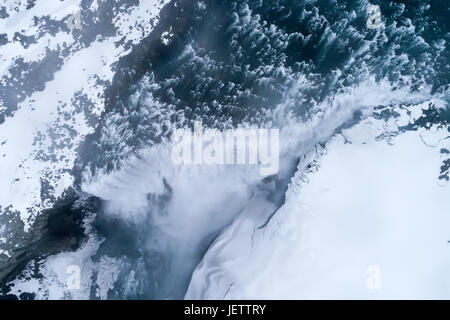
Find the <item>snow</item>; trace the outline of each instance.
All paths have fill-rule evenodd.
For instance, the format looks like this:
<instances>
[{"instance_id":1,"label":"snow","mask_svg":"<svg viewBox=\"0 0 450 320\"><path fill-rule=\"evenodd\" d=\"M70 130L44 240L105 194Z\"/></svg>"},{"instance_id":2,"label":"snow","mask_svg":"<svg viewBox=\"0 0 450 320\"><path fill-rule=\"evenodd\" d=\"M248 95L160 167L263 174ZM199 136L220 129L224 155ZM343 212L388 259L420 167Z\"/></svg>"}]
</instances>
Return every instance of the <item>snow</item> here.
<instances>
[{"instance_id":1,"label":"snow","mask_svg":"<svg viewBox=\"0 0 450 320\"><path fill-rule=\"evenodd\" d=\"M327 144L325 153L309 171L298 170L287 194L287 201L265 228L253 231L258 226L244 211L211 247L194 273L186 297L190 299L365 299L436 299L449 298L448 288L450 281L447 271L450 260L448 253L450 234L447 227L450 223L450 185L437 182L441 163L439 149L425 145L420 138L424 130L406 132L386 140L374 140L386 127L385 121L368 118L360 124L337 135ZM379 288L367 285L374 271L379 271ZM435 128L429 133L441 137L445 130ZM449 146L449 140L437 140L440 147ZM415 110L426 108L422 105Z\"/></svg>"},{"instance_id":2,"label":"snow","mask_svg":"<svg viewBox=\"0 0 450 320\"><path fill-rule=\"evenodd\" d=\"M55 73L54 79L46 83L45 92L35 92L21 103L18 110L0 126L0 141L5 143L0 146L0 177L0 207L5 208L12 205L11 210L17 210L25 224L25 230L28 231L36 215L42 210L52 206L51 201L41 200L41 178L50 179L54 190L53 194L56 199L73 183L73 177L66 171L72 169L77 155L77 147L94 128L86 121L89 114L85 114L73 104L74 93L81 92L87 95L94 103L95 109L88 112L99 117L104 107L103 92L105 86L97 84L97 79L110 82L114 74L112 70L114 62L130 51L117 43L124 36L124 44L129 40L136 43L149 34L153 27L149 21L153 18L157 18L160 10L168 1L146 1L126 12L118 13L114 24L120 29L115 36L103 40L98 39L86 48L72 47L69 56L65 57L61 70ZM38 30L33 21L33 17L49 16L53 19L62 20L68 16L68 8L79 7L81 0L74 0L56 3L46 0L36 1L34 8L25 11L22 1L17 12L13 10L18 3L12 0L7 3L9 18L0 20L0 29L11 39L15 32L33 35ZM21 56L27 61L40 61L48 48L53 49L64 45L69 46L75 44L72 35L66 32L58 32L54 37L46 34L27 48L22 47L19 42L11 41L2 48L0 56L0 76L9 74L8 68L13 61ZM65 137L72 143L53 150L54 144L62 141ZM60 129L66 126L76 131L76 137L71 137L67 129ZM61 141L54 137L55 132L62 134ZM63 114L72 114L69 120ZM41 160L48 156L50 160ZM95 2L91 8L96 9ZM138 24L143 28L135 28Z\"/></svg>"},{"instance_id":3,"label":"snow","mask_svg":"<svg viewBox=\"0 0 450 320\"><path fill-rule=\"evenodd\" d=\"M25 269L20 276L14 279L10 284L11 285L10 294L18 295L22 292L35 293L35 299L48 299L52 300L71 299L89 299L93 273L98 268L96 263L93 262L92 258L97 251L102 241L96 233L92 232L92 226L95 215L91 214L84 219L84 226L89 235L87 241L77 250L73 252L63 252L50 256L46 259L38 262L34 261L30 261ZM69 268L73 266L79 267L80 273L80 288L70 288L68 285L68 279L72 274ZM39 271L43 277L37 277L33 272L37 262ZM102 288L108 287L103 284ZM99 266L103 265L100 261Z\"/></svg>"},{"instance_id":4,"label":"snow","mask_svg":"<svg viewBox=\"0 0 450 320\"><path fill-rule=\"evenodd\" d=\"M182 273L195 265L195 250L206 237L224 228L195 270L186 298L436 298L449 297L446 291L450 281L446 274L450 234L445 230L450 218L449 185L437 179L442 161L438 148L449 147L449 132L434 125L431 129L401 133L398 128L413 123L429 105L418 103L430 98L430 87L412 94L408 88L393 90L390 82L371 78L328 99L316 107L316 117L307 123L289 122L284 111L288 102L280 104L274 113L274 123L288 123L281 131L283 167L279 176L287 175L289 168L286 163L304 155L291 182L284 205L267 221L277 206L267 198L275 191L274 183L262 183L260 175L249 167L174 167L169 160L169 146L161 144L141 151L123 162L121 170L105 175L100 169L95 177L86 176L82 186L83 191L103 199L105 213L136 222L150 217L157 235L148 235L148 249L164 250L163 245L174 245L176 258L174 270ZM53 188L52 195L57 198L74 182L70 172L78 155L77 148L86 136L95 130L86 119L92 115L99 117L103 111L105 86L97 81L111 82L114 74L113 65L123 56L129 53L127 42L135 44L150 33L160 10L168 1L146 0L130 10L116 12L114 23L119 29L115 36L108 38L99 37L87 47L80 46L71 33L44 34L27 48L11 38L17 31L25 35L35 35L41 26L34 26L33 18L46 16L62 21L80 5L81 0L71 0L55 4L47 0L38 0L32 9L25 11L26 1L7 1L9 18L0 20L0 29L7 34L10 41L0 51L0 76L10 75L8 68L18 57L27 62L40 62L48 49L70 48L62 67L47 84L44 92L36 92L19 104L17 111L0 126L0 210L8 207L19 212L27 231L41 210L53 206L52 200L41 198L42 179L48 180ZM106 299L122 268L122 260L103 256L96 263L92 259L102 241L88 230L89 241L74 252L63 252L39 261L43 279L19 277L12 282L11 293L34 292L37 298L64 299L89 299L94 274L96 274L97 298ZM394 109L401 116L384 121L369 117L350 129L343 129L329 140L335 130L352 118L354 112L363 110L366 117L372 107L404 103ZM82 271L81 290L73 291L66 289L69 265L79 265ZM74 95L84 93L95 104L87 114L76 106ZM374 291L367 287L368 273L380 270L380 288ZM105 126L115 143L120 142L121 132L107 118ZM305 77L286 94L287 100L296 99L298 88L311 85ZM171 199L159 207L151 203L148 195ZM171 29L161 35L162 44L169 45L174 34ZM90 10L98 10L99 2L93 1ZM0 229L0 245L7 241ZM158 112L167 106L156 106L151 111ZM355 57L370 48L368 43ZM11 255L6 250L0 249L0 255ZM325 151L317 145L327 142ZM33 260L25 271L31 273ZM70 134L69 129L75 130L75 137ZM13 10L19 2L19 11ZM166 181L172 189L166 190Z\"/></svg>"}]
</instances>

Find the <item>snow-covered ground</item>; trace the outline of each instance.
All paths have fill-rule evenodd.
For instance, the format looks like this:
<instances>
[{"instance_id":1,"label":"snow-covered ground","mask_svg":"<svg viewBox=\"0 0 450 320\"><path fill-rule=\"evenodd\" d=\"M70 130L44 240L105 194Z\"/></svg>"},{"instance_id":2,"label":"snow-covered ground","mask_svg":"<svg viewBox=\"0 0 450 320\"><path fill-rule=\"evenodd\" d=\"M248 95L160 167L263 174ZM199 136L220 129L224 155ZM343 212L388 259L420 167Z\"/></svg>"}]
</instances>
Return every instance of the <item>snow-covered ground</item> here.
<instances>
[{"instance_id":1,"label":"snow-covered ground","mask_svg":"<svg viewBox=\"0 0 450 320\"><path fill-rule=\"evenodd\" d=\"M335 79L317 79L331 87L337 82L350 82L321 100L315 101L306 120L293 115L293 110L302 109L305 96L317 94L314 82L300 72L283 81L283 99L264 112L281 130L280 173L264 180L256 166L177 166L171 163L169 142L143 144L133 150L134 140L145 140L144 133L160 132L177 127L177 112L193 107L164 103L149 88L176 94L171 85L189 86L191 78L165 77L150 68L136 84L128 106L105 111L105 89L110 88L116 73L119 59L130 54L132 45L138 44L154 30L161 10L170 0L116 1L90 1L6 0L0 12L0 278L9 272L30 243L36 243L43 227L38 218L73 186L84 200L95 198L101 201L101 212L85 212L83 223L85 239L79 248L30 260L24 269L7 284L10 294L34 293L36 299L78 299L122 297L177 297L187 292L185 297L194 299L323 298L450 298L450 277L445 274L450 262L450 204L448 174L450 139L448 120L425 118L431 109L448 108L448 89L432 93L432 85L402 74L410 67L392 73L403 76L394 84L387 75L375 76L380 64L361 63L359 77L340 78L343 72L380 40L384 47L383 32L357 49L341 71L331 71ZM282 74L293 72L282 63L275 68L275 62L287 53L275 50L275 43L287 49L291 36L267 23L246 4L238 10L242 16L235 28L263 40L267 31L274 43L272 64L260 69L275 70L274 81ZM89 163L84 167L75 186L74 167L80 159L80 144L96 129L98 151L107 161L121 162L113 171L103 163ZM119 225L132 225L125 238L139 238L129 248L102 235L95 225L98 216L109 218ZM177 59L189 54L205 70L214 69L217 61L189 42ZM180 29L169 27L157 38L166 49L179 37ZM70 266L81 268L80 289L72 289L67 286ZM81 9L80 28L72 30L66 26L67 18ZM330 25L323 37L330 51L337 37ZM422 36L411 37L415 28L409 24L404 37L427 47ZM354 38L362 37L343 19L333 28L355 31ZM383 63L396 65L395 40L390 58L379 57ZM217 74L201 71L197 78L210 82ZM416 61L411 56L399 53L399 65ZM436 59L445 48L443 40L435 43ZM395 23L385 30L403 32L404 27ZM109 241L115 246L109 252L101 246ZM130 259L124 248L140 253ZM434 56L427 53L421 56L430 63ZM210 103L219 110L222 106L215 100ZM95 172L89 170L89 165L99 166ZM354 11L349 18L354 21L358 15ZM247 69L238 64L230 69ZM219 81L220 89L229 85ZM141 115L144 120L131 123ZM202 1L197 6L206 8Z\"/></svg>"},{"instance_id":2,"label":"snow-covered ground","mask_svg":"<svg viewBox=\"0 0 450 320\"><path fill-rule=\"evenodd\" d=\"M447 127L441 128L434 126L428 130L399 132L397 126L403 126L419 117L428 104L422 104L410 109L396 108L400 116L394 120L386 121L369 117L359 124L338 134L327 144L322 156L317 156L306 171L299 170L293 178L284 204L263 229L251 213L243 211L213 244L194 273L186 297L190 299L305 299L330 298L334 299L449 298L450 232L450 184L438 178L443 158L439 150L450 147L450 134ZM392 133L388 138L375 139L384 133Z\"/></svg>"},{"instance_id":3,"label":"snow-covered ground","mask_svg":"<svg viewBox=\"0 0 450 320\"><path fill-rule=\"evenodd\" d=\"M399 129L418 120L430 106L429 101L415 106L386 107L382 110L396 112L397 116L387 119L376 117L366 110L367 117L355 126L341 130L322 146L317 144L300 162L286 194L286 203L268 220L276 206L267 198L271 185L258 185L258 171L247 168L177 168L169 164L167 150L163 145L155 146L114 174L102 175L84 184L83 191L104 198L106 214L145 225L150 214L153 228L148 231L147 246L156 250L171 247L177 258L177 270L189 269L195 261L195 249L206 235L227 225L213 243L194 272L186 295L188 299L222 299L371 298L445 298L449 296L447 288L450 282L445 270L450 262L448 225L450 221L449 183L439 178L441 165L447 155L439 150L450 148L450 135L447 127L420 128L416 131L404 131ZM119 259L106 256L92 260L102 240L88 230L91 239L76 252L60 253L40 263L45 278L33 281L21 276L13 282L11 293L36 292L38 298L57 298L88 299L91 288L95 283L97 297L105 299L126 263ZM151 213L156 203L148 201L147 193L164 196L166 191L161 176L174 188L170 193L172 198L167 207L160 208L165 214ZM66 285L68 274L64 271L71 263L83 269L80 290L69 290ZM185 204L202 193L202 200ZM34 260L27 269L33 269ZM130 288L134 281L131 275Z\"/></svg>"},{"instance_id":4,"label":"snow-covered ground","mask_svg":"<svg viewBox=\"0 0 450 320\"><path fill-rule=\"evenodd\" d=\"M82 8L79 0L58 1L36 0L32 8L27 8L27 0L7 0L5 4L7 18L0 19L0 33L6 34L8 42L0 47L0 83L8 90L8 86L16 89L23 86L22 96L18 97L17 110L6 110L7 101L0 98L0 113L6 114L5 120L0 126L0 215L5 211L17 213L22 221L24 231L28 232L37 215L53 206L54 202L75 181L71 171L78 154L77 148L87 134L92 133L96 123L104 107L104 89L112 80L114 73L114 64L131 50L130 45L137 43L151 32L161 9L168 1L151 0L143 1L137 6L123 6L116 8L121 3L111 4L115 13L111 22L116 30L113 36L97 34L94 40L87 45L83 40L83 33L99 21L82 19L85 13L95 13L98 8L109 4L92 1L90 8ZM42 65L40 75L51 71L47 69L49 61L44 60L53 54L57 57L51 64L59 65L48 81L42 80L42 89L31 90L24 84L31 76L27 76L27 66ZM67 18L78 10L82 10L79 30L71 30L66 27ZM29 45L13 37L16 33L35 39ZM17 61L23 61L26 67L18 74L10 74L12 69L17 70ZM9 255L8 250L0 248L0 255Z\"/></svg>"}]
</instances>

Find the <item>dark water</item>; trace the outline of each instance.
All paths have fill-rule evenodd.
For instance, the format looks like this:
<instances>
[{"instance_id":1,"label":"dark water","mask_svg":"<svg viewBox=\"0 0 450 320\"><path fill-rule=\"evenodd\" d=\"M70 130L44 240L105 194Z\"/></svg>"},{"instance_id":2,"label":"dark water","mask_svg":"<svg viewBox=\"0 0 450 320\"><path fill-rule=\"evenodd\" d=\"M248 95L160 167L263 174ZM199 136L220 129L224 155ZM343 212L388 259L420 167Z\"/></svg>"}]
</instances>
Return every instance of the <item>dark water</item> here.
<instances>
[{"instance_id":1,"label":"dark water","mask_svg":"<svg viewBox=\"0 0 450 320\"><path fill-rule=\"evenodd\" d=\"M85 169L94 173L99 169L120 169L121 161L135 151L167 139L174 128L192 124L194 120L201 120L204 126L226 128L245 123L261 125L270 124L282 127L272 112L279 105L284 105L284 111L300 122L309 119L319 111L324 102L372 77L378 82L387 81L392 91L406 88L412 93L427 90L430 95L436 95L449 102L450 56L450 10L448 0L370 1L381 8L383 26L377 30L367 29L367 1L308 0L261 0L211 1L173 1L162 10L160 21L153 32L118 62L113 83L106 93L106 110L95 133L90 136L80 150L80 157L75 169L78 184ZM104 255L123 258L126 262L114 288L109 293L109 298L182 298L187 287L195 263L186 267L183 274L171 274L173 264L181 262L168 251L164 253L144 249L150 233L153 240L158 238L158 230L153 230L150 224L136 225L108 217L100 208L95 225L96 231L105 239L94 260ZM431 112L403 130L414 130L418 127L438 123L448 127L449 119L448 111L431 108ZM199 261L217 232L208 236L193 252L195 262ZM174 35L168 47L161 43L161 33L170 29ZM169 185L166 199L153 199L156 211L171 197ZM126 289L130 273L134 273L137 283L132 290ZM111 138L110 128L121 128L120 140ZM448 161L442 165L442 177L448 179Z\"/></svg>"},{"instance_id":2,"label":"dark water","mask_svg":"<svg viewBox=\"0 0 450 320\"><path fill-rule=\"evenodd\" d=\"M160 23L156 30L119 63L114 83L108 92L107 111L103 116L104 124L125 128L120 143L108 139L108 128L100 128L85 147L94 150L84 162L90 164L92 171L106 166L109 170L120 167L120 161L128 155L122 145L131 146L136 150L163 140L169 136L173 128L191 124L195 120L201 120L204 126L225 128L247 123L262 125L273 122L271 110L281 104L299 121L305 121L319 111L318 106L335 95L356 86L372 75L378 81L387 81L392 91L408 88L411 93L428 88L430 93L448 97L450 22L448 1L372 1L381 9L383 26L379 31L367 29L366 1L301 1L245 0L239 1L204 1L200 6L196 0L172 3L163 10ZM107 239L102 249L110 255L126 256L129 262L127 269L119 279L116 288L110 292L112 298L182 298L195 264L187 267L185 274L178 275L179 279L172 280L171 267L177 259L168 253L140 251L147 238L138 236L154 232L152 240L158 232L149 226L126 226L127 230L120 229L120 221L110 222L106 216L99 229ZM442 110L403 130L413 130L430 122L438 122L448 126L448 114ZM130 269L141 276L139 291L131 294L122 290ZM161 32L169 29L174 33L170 46L164 46L160 40ZM199 261L210 240L205 239L194 260ZM155 111L155 102L162 106Z\"/></svg>"},{"instance_id":3,"label":"dark water","mask_svg":"<svg viewBox=\"0 0 450 320\"><path fill-rule=\"evenodd\" d=\"M201 7L197 1L183 1L175 7L173 2L164 9L161 21L155 31L119 63L113 85L108 92L107 111L103 119L119 126L125 124L127 134L122 143L137 148L160 141L169 135L174 125L181 126L201 119L205 126L226 127L245 122L261 124L272 120L270 110L281 103L286 103L286 111L301 119L306 119L317 111L316 106L336 94L356 85L371 75L378 80L387 79L394 89L408 87L412 92L429 85L432 92L448 92L450 50L449 45L449 9L446 1L372 1L380 6L384 26L380 31L367 29L366 1L204 1ZM125 154L114 141L114 145L100 145L101 151L109 150L108 156L98 150L90 161L100 167L114 168ZM175 35L169 46L163 46L159 36L162 31L171 28ZM164 106L157 112L149 111L148 96ZM130 102L131 94L135 94L139 97ZM124 117L111 119L118 112ZM97 141L100 133L92 140Z\"/></svg>"}]
</instances>

